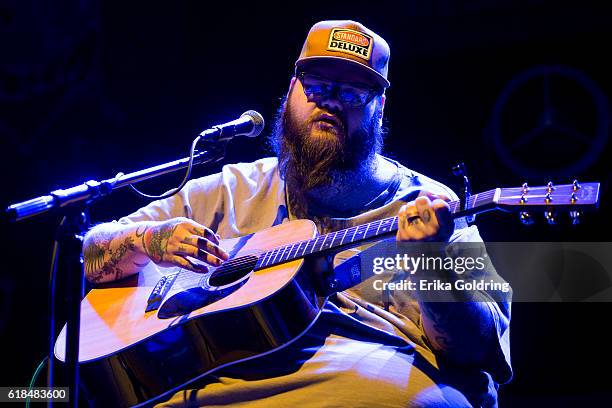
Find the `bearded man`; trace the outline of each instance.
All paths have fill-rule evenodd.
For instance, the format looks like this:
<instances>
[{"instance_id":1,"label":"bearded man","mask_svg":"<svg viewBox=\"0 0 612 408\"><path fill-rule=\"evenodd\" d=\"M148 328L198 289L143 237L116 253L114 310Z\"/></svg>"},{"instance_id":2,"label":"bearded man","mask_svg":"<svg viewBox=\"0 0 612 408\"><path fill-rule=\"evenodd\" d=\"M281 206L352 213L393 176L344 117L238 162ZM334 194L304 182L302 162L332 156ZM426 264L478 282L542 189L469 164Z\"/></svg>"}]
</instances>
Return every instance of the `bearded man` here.
<instances>
[{"instance_id":1,"label":"bearded man","mask_svg":"<svg viewBox=\"0 0 612 408\"><path fill-rule=\"evenodd\" d=\"M230 258L219 239L243 236L293 219L311 219L321 234L396 215L399 220L397 241L482 241L475 226L467 227L464 220L453 221L447 201L457 196L445 186L382 155L382 122L390 51L386 40L355 21L323 21L312 26L295 66L295 72L277 115L271 139L277 157L224 166L220 173L193 180L171 198L159 200L116 222L97 225L87 234L84 246L87 279L94 284L119 279L138 272L151 261L163 266L179 266L195 272L207 270L194 258L215 267ZM433 406L497 406L497 387L511 378L509 351L509 303L501 302L436 303L412 298L405 293L373 293L363 284L330 296L319 318L307 332L288 346L267 355L224 368L199 380L192 389L177 392L163 406L224 406L230 404L255 407L318 406L384 407ZM347 256L336 256L336 265Z\"/></svg>"}]
</instances>

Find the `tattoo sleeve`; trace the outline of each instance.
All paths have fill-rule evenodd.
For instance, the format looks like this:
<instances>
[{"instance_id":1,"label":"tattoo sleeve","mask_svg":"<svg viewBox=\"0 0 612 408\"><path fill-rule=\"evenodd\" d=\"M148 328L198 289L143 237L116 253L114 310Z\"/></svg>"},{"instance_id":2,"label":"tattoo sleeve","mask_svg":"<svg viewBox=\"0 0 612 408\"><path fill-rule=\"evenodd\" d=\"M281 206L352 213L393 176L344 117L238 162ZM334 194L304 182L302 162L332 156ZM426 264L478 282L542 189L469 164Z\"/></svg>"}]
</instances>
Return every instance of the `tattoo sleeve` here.
<instances>
[{"instance_id":1,"label":"tattoo sleeve","mask_svg":"<svg viewBox=\"0 0 612 408\"><path fill-rule=\"evenodd\" d=\"M153 262L158 263L162 262L167 249L169 238L172 236L178 225L164 225L160 227L150 229L150 238L148 243L145 241L147 229L142 232L142 244L147 254Z\"/></svg>"},{"instance_id":2,"label":"tattoo sleeve","mask_svg":"<svg viewBox=\"0 0 612 408\"><path fill-rule=\"evenodd\" d=\"M127 227L110 224L102 224L89 231L86 235L83 250L86 278L93 283L98 283L120 279L128 275L138 272L148 264L149 260L142 249L137 247L136 242L148 227L148 225L142 225L134 230Z\"/></svg>"},{"instance_id":3,"label":"tattoo sleeve","mask_svg":"<svg viewBox=\"0 0 612 408\"><path fill-rule=\"evenodd\" d=\"M486 355L493 337L494 324L489 309L485 303L481 302L422 302L421 307L421 316L423 325L427 338L433 349L460 363L473 363L482 360Z\"/></svg>"},{"instance_id":4,"label":"tattoo sleeve","mask_svg":"<svg viewBox=\"0 0 612 408\"><path fill-rule=\"evenodd\" d=\"M104 265L107 249L105 245L98 243L93 243L85 249L84 253L85 267L85 271L88 277L97 270L101 270Z\"/></svg>"},{"instance_id":5,"label":"tattoo sleeve","mask_svg":"<svg viewBox=\"0 0 612 408\"><path fill-rule=\"evenodd\" d=\"M112 239L103 236L87 247L84 252L86 274L92 283L97 283L104 281L121 279L125 274L119 264L129 250L134 250L134 242L133 238L128 236L122 241L116 249L111 248Z\"/></svg>"},{"instance_id":6,"label":"tattoo sleeve","mask_svg":"<svg viewBox=\"0 0 612 408\"><path fill-rule=\"evenodd\" d=\"M141 239L141 245L144 250L147 254L148 255L147 249L146 248L145 235L149 228L149 226L143 226L142 228L142 232L139 230L141 229L140 227L136 229L135 233L136 237Z\"/></svg>"}]
</instances>

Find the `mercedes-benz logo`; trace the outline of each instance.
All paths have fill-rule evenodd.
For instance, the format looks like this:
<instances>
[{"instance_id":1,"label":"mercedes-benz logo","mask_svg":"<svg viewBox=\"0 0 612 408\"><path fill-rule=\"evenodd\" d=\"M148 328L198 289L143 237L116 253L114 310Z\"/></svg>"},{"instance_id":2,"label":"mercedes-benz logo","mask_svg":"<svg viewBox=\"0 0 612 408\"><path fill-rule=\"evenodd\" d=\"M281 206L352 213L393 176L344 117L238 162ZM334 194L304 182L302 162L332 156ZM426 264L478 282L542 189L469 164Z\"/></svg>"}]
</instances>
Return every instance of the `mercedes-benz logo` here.
<instances>
[{"instance_id":1,"label":"mercedes-benz logo","mask_svg":"<svg viewBox=\"0 0 612 408\"><path fill-rule=\"evenodd\" d=\"M545 178L553 176L560 177L571 177L578 176L595 161L603 149L609 136L610 118L607 98L594 81L578 69L565 66L538 66L521 73L507 84L494 106L489 128L494 148L500 160L518 175Z\"/></svg>"}]
</instances>

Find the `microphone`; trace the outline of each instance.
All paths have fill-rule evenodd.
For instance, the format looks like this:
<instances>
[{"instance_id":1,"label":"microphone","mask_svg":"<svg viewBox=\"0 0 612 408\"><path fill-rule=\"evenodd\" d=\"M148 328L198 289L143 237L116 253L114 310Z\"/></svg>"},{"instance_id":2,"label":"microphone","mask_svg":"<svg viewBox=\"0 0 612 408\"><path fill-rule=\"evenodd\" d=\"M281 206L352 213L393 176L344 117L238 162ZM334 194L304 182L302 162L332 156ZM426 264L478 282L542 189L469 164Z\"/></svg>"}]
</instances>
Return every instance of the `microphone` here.
<instances>
[{"instance_id":1,"label":"microphone","mask_svg":"<svg viewBox=\"0 0 612 408\"><path fill-rule=\"evenodd\" d=\"M256 137L261 133L265 125L265 121L261 114L253 110L249 110L241 115L238 119L222 124L214 126L200 133L201 140L207 142L218 142L227 141L238 135L250 137Z\"/></svg>"}]
</instances>

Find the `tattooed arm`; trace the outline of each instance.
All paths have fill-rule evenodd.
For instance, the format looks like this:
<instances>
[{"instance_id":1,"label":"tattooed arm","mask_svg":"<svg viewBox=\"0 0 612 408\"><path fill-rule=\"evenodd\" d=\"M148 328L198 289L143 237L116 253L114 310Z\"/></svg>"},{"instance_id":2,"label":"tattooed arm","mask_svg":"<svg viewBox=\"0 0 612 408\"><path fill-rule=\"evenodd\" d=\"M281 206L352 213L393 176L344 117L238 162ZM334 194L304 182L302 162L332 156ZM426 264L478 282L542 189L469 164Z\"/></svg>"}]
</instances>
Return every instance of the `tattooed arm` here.
<instances>
[{"instance_id":1,"label":"tattooed arm","mask_svg":"<svg viewBox=\"0 0 612 408\"><path fill-rule=\"evenodd\" d=\"M481 299L472 299L472 301L446 303L442 302L429 302L419 299L422 326L428 341L434 351L444 355L456 363L470 365L478 365L483 363L496 340L494 316L487 303ZM409 203L401 207L398 216L398 224L397 241L436 241L447 242L454 229L454 224L448 204L437 196L430 194L417 198L413 203Z\"/></svg>"},{"instance_id":2,"label":"tattooed arm","mask_svg":"<svg viewBox=\"0 0 612 408\"><path fill-rule=\"evenodd\" d=\"M207 268L193 262L190 258L195 258L208 264L218 266L230 256L219 246L219 237L209 229L187 218L174 218L166 221L147 221L130 224L104 223L92 228L85 237L83 248L86 278L94 284L116 280L138 272L151 261L163 266L180 266L193 271L201 272Z\"/></svg>"},{"instance_id":3,"label":"tattooed arm","mask_svg":"<svg viewBox=\"0 0 612 408\"><path fill-rule=\"evenodd\" d=\"M470 365L482 365L487 357L493 344L496 340L494 323L491 311L486 303L474 301L475 302L419 302L421 310L421 322L429 343L435 351L446 356L451 360L459 364Z\"/></svg>"}]
</instances>

